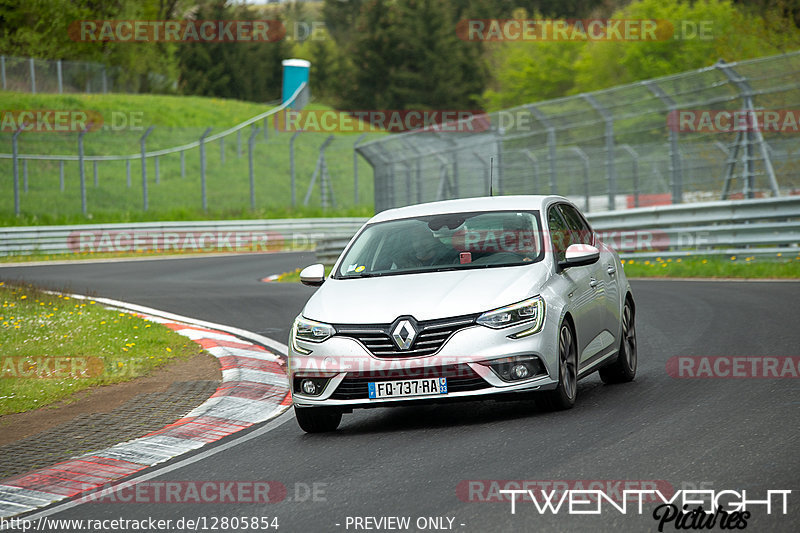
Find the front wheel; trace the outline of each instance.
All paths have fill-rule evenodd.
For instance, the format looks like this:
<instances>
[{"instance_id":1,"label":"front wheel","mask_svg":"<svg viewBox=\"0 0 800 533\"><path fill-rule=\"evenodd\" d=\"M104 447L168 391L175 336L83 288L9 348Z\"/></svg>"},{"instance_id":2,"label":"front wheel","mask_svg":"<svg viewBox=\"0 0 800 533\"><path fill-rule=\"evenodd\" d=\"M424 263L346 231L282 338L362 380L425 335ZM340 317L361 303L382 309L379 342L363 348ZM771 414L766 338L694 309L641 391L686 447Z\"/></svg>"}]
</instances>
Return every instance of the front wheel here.
<instances>
[{"instance_id":1,"label":"front wheel","mask_svg":"<svg viewBox=\"0 0 800 533\"><path fill-rule=\"evenodd\" d=\"M563 322L559 331L559 382L557 387L553 390L540 393L539 402L546 410L565 410L573 407L577 393L577 351L572 330L568 322Z\"/></svg>"},{"instance_id":2,"label":"front wheel","mask_svg":"<svg viewBox=\"0 0 800 533\"><path fill-rule=\"evenodd\" d=\"M599 374L603 383L610 384L629 382L635 378L637 367L637 351L635 325L635 315L633 307L630 300L626 299L622 315L621 338L619 352L615 362L599 370Z\"/></svg>"},{"instance_id":3,"label":"front wheel","mask_svg":"<svg viewBox=\"0 0 800 533\"><path fill-rule=\"evenodd\" d=\"M295 406L294 409L296 418L299 425L305 432L310 433L328 432L336 430L341 421L342 415L341 411L329 408L321 407L311 407L303 408Z\"/></svg>"}]
</instances>

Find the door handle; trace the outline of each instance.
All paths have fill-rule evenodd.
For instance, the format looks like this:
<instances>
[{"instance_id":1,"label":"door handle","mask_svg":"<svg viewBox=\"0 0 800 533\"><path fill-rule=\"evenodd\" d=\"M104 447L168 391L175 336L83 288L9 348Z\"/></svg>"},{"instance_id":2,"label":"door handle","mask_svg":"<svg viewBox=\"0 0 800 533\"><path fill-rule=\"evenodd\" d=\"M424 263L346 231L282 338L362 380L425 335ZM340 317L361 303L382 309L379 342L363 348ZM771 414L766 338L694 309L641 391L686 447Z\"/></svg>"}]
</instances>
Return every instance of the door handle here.
<instances>
[{"instance_id":1,"label":"door handle","mask_svg":"<svg viewBox=\"0 0 800 533\"><path fill-rule=\"evenodd\" d=\"M594 278L591 278L589 283L592 288L594 288L598 285L598 281Z\"/></svg>"},{"instance_id":2,"label":"door handle","mask_svg":"<svg viewBox=\"0 0 800 533\"><path fill-rule=\"evenodd\" d=\"M607 269L608 274L611 275L615 274L616 273L616 269L613 265L609 265Z\"/></svg>"}]
</instances>

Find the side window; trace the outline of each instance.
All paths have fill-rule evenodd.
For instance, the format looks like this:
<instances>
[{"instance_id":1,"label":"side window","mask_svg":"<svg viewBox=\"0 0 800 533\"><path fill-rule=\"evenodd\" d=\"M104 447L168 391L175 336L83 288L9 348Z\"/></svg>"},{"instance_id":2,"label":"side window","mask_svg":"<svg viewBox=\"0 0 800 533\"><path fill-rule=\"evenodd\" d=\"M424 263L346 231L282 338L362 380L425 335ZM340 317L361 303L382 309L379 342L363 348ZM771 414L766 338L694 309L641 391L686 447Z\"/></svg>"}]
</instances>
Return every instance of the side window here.
<instances>
[{"instance_id":1,"label":"side window","mask_svg":"<svg viewBox=\"0 0 800 533\"><path fill-rule=\"evenodd\" d=\"M565 219L568 226L572 233L572 243L586 244L591 245L592 243L592 231L578 211L572 206L565 204L560 204L559 207Z\"/></svg>"},{"instance_id":2,"label":"side window","mask_svg":"<svg viewBox=\"0 0 800 533\"><path fill-rule=\"evenodd\" d=\"M548 211L548 226L550 235L557 261L561 261L565 259L567 247L571 244L571 233L559 211L555 206L551 206Z\"/></svg>"}]
</instances>

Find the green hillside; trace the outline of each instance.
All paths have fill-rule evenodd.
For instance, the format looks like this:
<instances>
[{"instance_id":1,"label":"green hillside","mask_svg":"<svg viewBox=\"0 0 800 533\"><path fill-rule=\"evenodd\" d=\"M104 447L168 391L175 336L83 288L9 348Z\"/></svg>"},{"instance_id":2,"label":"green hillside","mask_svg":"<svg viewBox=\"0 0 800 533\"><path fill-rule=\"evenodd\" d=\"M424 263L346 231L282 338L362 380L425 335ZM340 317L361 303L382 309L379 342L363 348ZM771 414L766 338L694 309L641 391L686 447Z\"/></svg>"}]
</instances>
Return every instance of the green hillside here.
<instances>
[{"instance_id":1,"label":"green hillside","mask_svg":"<svg viewBox=\"0 0 800 533\"><path fill-rule=\"evenodd\" d=\"M79 180L80 175L77 161L64 162L64 191L60 191L60 164L56 161L28 161L28 192L23 191L23 166L20 162L21 217L14 217L12 161L0 158L0 225L10 225L213 218L240 218L321 215L319 187L314 188L308 207L302 204L316 165L319 147L329 134L304 132L295 140L296 208L291 207L289 142L293 134L275 131L271 122L266 138L262 131L256 134L254 148L254 170L256 209L251 211L247 150L250 128L242 130L240 153L235 134L206 145L208 212L202 212L199 149L185 151L185 177L181 178L181 156L177 153L159 157L159 178L156 184L155 159L149 159L147 168L149 203L148 213L143 212L141 162L137 159L130 162L131 186L127 186L126 161L102 161L97 164L98 185L94 186L94 163L85 163L88 217L82 217ZM208 127L217 133L270 109L266 105L215 98L150 95L56 95L1 92L1 110L67 110L92 112L101 114L105 126L84 136L85 155L126 155L140 153L140 137L149 126L156 126L147 140L147 151L171 148L197 140ZM335 206L325 211L329 215L362 215L371 213L372 195L372 169L364 160L359 160L359 203L355 204L353 178L353 145L359 134L337 133L327 152L327 162L333 185ZM76 132L48 132L26 131L19 136L19 154L77 155L78 136ZM12 134L6 127L0 134L0 154L12 152ZM309 104L310 109L330 109L318 104ZM381 134L369 134L365 141Z\"/></svg>"}]
</instances>

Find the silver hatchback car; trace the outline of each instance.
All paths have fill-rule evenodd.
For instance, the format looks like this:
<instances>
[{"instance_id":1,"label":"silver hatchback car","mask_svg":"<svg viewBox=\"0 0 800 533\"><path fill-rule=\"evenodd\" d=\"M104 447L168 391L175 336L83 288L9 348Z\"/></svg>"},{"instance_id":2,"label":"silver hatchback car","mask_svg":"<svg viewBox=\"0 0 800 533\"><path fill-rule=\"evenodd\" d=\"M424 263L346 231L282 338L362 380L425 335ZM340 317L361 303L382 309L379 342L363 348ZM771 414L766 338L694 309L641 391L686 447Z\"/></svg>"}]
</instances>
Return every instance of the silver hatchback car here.
<instances>
[{"instance_id":1,"label":"silver hatchback car","mask_svg":"<svg viewBox=\"0 0 800 533\"><path fill-rule=\"evenodd\" d=\"M306 432L335 431L345 413L353 409L458 400L522 399L529 395L547 409L567 409L575 403L578 380L598 369L604 383L633 381L637 366L634 298L617 253L600 241L582 214L568 199L557 196L501 196L443 201L387 210L371 218L355 235L337 261L326 280L322 264L309 266L301 272L301 282L319 287L295 321L290 334L289 368L296 419Z\"/></svg>"}]
</instances>

